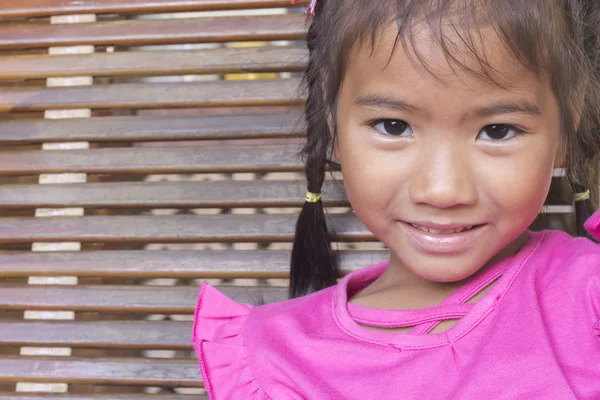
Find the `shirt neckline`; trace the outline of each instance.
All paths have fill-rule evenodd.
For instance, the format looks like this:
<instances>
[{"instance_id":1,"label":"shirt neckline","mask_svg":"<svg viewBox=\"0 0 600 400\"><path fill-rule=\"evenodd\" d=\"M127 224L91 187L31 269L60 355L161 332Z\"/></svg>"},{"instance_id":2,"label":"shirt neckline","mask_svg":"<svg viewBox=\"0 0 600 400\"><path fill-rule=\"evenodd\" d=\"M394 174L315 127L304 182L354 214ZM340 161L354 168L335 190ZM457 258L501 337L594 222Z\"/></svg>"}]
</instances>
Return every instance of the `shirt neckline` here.
<instances>
[{"instance_id":1,"label":"shirt neckline","mask_svg":"<svg viewBox=\"0 0 600 400\"><path fill-rule=\"evenodd\" d=\"M514 256L512 255L491 266L454 292L438 305L426 308L402 310L394 309L376 309L360 306L347 301L347 309L353 320L374 326L387 327L403 327L423 324L427 322L434 322L446 318L461 318L471 310L474 304L466 302L499 277L505 272ZM379 265L382 269L376 273L372 279L367 279L363 282L349 281L346 290L347 296L361 289L380 275L387 266L387 262Z\"/></svg>"},{"instance_id":2,"label":"shirt neckline","mask_svg":"<svg viewBox=\"0 0 600 400\"><path fill-rule=\"evenodd\" d=\"M402 349L413 349L437 347L447 345L457 340L469 332L487 316L491 311L499 305L515 278L542 240L544 234L528 232L528 241L519 252L491 266L482 275L482 279L477 279L466 284L446 299L440 305L419 310L386 310L364 307L348 303L348 289L354 292L363 288L382 274L387 266L387 262L374 265L348 274L338 284L333 294L333 315L336 322L342 331L359 340ZM453 307L475 286L481 285L484 279L500 273L502 275L491 289L468 310L456 324L444 332L437 334L414 334L410 332L403 333L374 330L360 326L353 318L349 311L349 307L354 315L360 316L359 320L363 320L371 315L373 320L383 325L393 326L399 322L405 321L411 318L416 319L425 318L427 313L432 315L451 311Z\"/></svg>"}]
</instances>

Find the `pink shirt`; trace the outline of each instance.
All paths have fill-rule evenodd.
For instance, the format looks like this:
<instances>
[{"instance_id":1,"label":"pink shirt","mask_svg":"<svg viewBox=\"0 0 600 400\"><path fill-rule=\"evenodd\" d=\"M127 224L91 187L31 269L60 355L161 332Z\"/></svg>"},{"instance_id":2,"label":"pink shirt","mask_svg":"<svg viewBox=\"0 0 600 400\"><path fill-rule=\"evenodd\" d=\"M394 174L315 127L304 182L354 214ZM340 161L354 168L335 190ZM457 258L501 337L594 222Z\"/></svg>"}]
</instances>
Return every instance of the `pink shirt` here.
<instances>
[{"instance_id":1,"label":"pink shirt","mask_svg":"<svg viewBox=\"0 0 600 400\"><path fill-rule=\"evenodd\" d=\"M419 310L384 310L367 308L348 303L347 298L383 273L386 264L375 265L347 275L337 285L301 298L257 307L235 303L206 283L201 288L193 335L193 343L198 355L205 385L211 399L268 399L277 400L300 399L529 399L600 399L600 246L582 238L573 238L561 232L530 233L530 239L520 252L498 263L460 289L438 306ZM445 318L460 318L459 322L443 334L426 334L436 323ZM408 333L384 332L361 327L357 322L375 326L417 326ZM475 305L464 302L498 276L499 280ZM587 223L588 231L600 237L600 212Z\"/></svg>"}]
</instances>

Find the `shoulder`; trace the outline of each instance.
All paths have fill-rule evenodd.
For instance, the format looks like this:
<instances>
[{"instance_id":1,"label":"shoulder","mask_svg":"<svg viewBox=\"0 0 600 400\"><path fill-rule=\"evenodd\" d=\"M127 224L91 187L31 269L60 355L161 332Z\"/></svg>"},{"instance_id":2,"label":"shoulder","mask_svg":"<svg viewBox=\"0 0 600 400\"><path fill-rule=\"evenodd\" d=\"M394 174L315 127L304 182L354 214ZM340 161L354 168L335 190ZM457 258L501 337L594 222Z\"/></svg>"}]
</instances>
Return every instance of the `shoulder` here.
<instances>
[{"instance_id":1,"label":"shoulder","mask_svg":"<svg viewBox=\"0 0 600 400\"><path fill-rule=\"evenodd\" d=\"M537 248L532 252L529 264L535 267L535 273L540 280L543 286L547 286L554 280L568 277L573 278L596 278L600 277L600 245L592 241L585 238L573 237L564 232L549 230L531 234L537 241Z\"/></svg>"},{"instance_id":2,"label":"shoulder","mask_svg":"<svg viewBox=\"0 0 600 400\"><path fill-rule=\"evenodd\" d=\"M335 286L301 297L280 302L263 305L252 310L252 314L248 321L248 327L257 331L268 330L271 334L284 330L288 335L291 328L296 324L300 324L307 328L321 324L324 318L332 314L332 298L334 290L338 286Z\"/></svg>"},{"instance_id":3,"label":"shoulder","mask_svg":"<svg viewBox=\"0 0 600 400\"><path fill-rule=\"evenodd\" d=\"M201 288L195 315L192 341L198 357L205 387L212 399L248 398L265 400L271 399L257 380L252 365L255 351L260 351L261 359L278 356L277 352L282 352L294 342L302 342L304 333L313 330L331 313L331 298L334 287L323 290L300 298L259 306L237 303L226 296L210 285L205 283Z\"/></svg>"},{"instance_id":4,"label":"shoulder","mask_svg":"<svg viewBox=\"0 0 600 400\"><path fill-rule=\"evenodd\" d=\"M596 322L600 322L600 245L585 238L575 238L563 232L557 231L545 231L536 234L539 240L537 249L533 252L529 265L529 273L533 276L536 287L544 296L549 296L564 304L569 303L585 312Z\"/></svg>"},{"instance_id":5,"label":"shoulder","mask_svg":"<svg viewBox=\"0 0 600 400\"><path fill-rule=\"evenodd\" d=\"M530 234L537 240L538 244L535 254L536 258L540 260L544 267L550 274L569 271L575 273L597 275L600 271L600 245L588 239L579 237L573 237L562 231L547 230L539 233ZM600 212L598 212L588 220L585 225L590 234L598 240L600 240ZM573 265L577 265L578 269L568 268Z\"/></svg>"}]
</instances>

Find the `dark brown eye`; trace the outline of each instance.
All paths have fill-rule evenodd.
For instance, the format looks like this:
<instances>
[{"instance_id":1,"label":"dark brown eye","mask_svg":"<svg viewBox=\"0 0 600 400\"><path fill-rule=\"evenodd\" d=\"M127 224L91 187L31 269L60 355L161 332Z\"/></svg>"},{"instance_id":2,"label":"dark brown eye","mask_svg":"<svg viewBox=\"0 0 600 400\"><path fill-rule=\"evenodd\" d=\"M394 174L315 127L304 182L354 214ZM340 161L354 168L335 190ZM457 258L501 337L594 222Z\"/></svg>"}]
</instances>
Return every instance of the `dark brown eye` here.
<instances>
[{"instance_id":1,"label":"dark brown eye","mask_svg":"<svg viewBox=\"0 0 600 400\"><path fill-rule=\"evenodd\" d=\"M412 136L412 130L409 125L405 122L401 120L389 119L382 120L376 121L373 125L379 132L385 135L399 137L408 137Z\"/></svg>"},{"instance_id":2,"label":"dark brown eye","mask_svg":"<svg viewBox=\"0 0 600 400\"><path fill-rule=\"evenodd\" d=\"M507 140L515 136L523 133L523 131L516 127L511 125L501 124L497 124L493 125L489 125L483 128L480 132L478 138L483 140L498 141Z\"/></svg>"}]
</instances>

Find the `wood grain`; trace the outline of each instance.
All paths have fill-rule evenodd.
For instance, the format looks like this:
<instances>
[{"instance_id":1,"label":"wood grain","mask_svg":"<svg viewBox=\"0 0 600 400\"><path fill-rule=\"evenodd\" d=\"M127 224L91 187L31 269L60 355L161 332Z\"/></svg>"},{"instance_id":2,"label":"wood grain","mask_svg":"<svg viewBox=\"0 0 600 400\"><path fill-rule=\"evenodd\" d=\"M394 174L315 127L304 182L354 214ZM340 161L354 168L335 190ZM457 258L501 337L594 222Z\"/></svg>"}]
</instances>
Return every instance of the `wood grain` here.
<instances>
[{"instance_id":1,"label":"wood grain","mask_svg":"<svg viewBox=\"0 0 600 400\"><path fill-rule=\"evenodd\" d=\"M30 285L26 286L0 286L0 309L9 310L45 310L49 311L62 310L109 312L117 313L166 314L193 314L197 302L199 291L199 287L183 286L110 286L106 285L98 286L63 286ZM282 301L287 299L287 289L267 287L230 287L224 286L219 288L225 295L240 303L255 304L262 298L267 303Z\"/></svg>"},{"instance_id":2,"label":"wood grain","mask_svg":"<svg viewBox=\"0 0 600 400\"><path fill-rule=\"evenodd\" d=\"M296 144L288 145L256 146L188 147L130 148L96 149L58 151L26 151L4 152L0 158L0 175L21 175L28 174L78 172L95 173L130 174L208 173L249 172L288 172L301 171L303 167L298 154L300 146Z\"/></svg>"},{"instance_id":3,"label":"wood grain","mask_svg":"<svg viewBox=\"0 0 600 400\"><path fill-rule=\"evenodd\" d=\"M304 98L299 91L300 82L297 78L283 79L171 83L98 85L86 87L60 87L39 89L35 88L0 89L0 112L16 112L79 108L105 109L109 108L120 109L213 107L274 106L303 104Z\"/></svg>"},{"instance_id":4,"label":"wood grain","mask_svg":"<svg viewBox=\"0 0 600 400\"><path fill-rule=\"evenodd\" d=\"M84 348L128 348L151 349L171 349L192 350L191 344L192 322L159 321L103 321L99 323L95 321L75 321L71 322L43 321L26 321L22 322L0 322L0 346L40 346L49 347L62 346Z\"/></svg>"},{"instance_id":5,"label":"wood grain","mask_svg":"<svg viewBox=\"0 0 600 400\"><path fill-rule=\"evenodd\" d=\"M246 251L206 251L109 251L87 252L40 252L36 253L20 252L0 252L0 275L4 277L45 276L113 277L130 278L178 278L187 279L230 278L287 278L289 274L290 251L262 251L258 250ZM339 260L342 275L387 260L388 251L340 251L335 253Z\"/></svg>"},{"instance_id":6,"label":"wood grain","mask_svg":"<svg viewBox=\"0 0 600 400\"><path fill-rule=\"evenodd\" d=\"M301 207L305 202L306 185L304 181L285 181L256 180L252 181L214 181L170 182L98 183L39 185L4 185L0 190L0 208L52 208L67 207L147 209L152 208L214 208ZM325 206L349 206L342 182L327 181L322 190Z\"/></svg>"},{"instance_id":7,"label":"wood grain","mask_svg":"<svg viewBox=\"0 0 600 400\"><path fill-rule=\"evenodd\" d=\"M7 0L1 0L0 17L4 18L49 16L54 15L65 15L87 13L101 14L106 13L134 14L153 13L208 11L223 10L292 7L291 1L287 0L106 0L84 1L44 0L29 0L18 2ZM309 0L299 0L296 6L305 6Z\"/></svg>"},{"instance_id":8,"label":"wood grain","mask_svg":"<svg viewBox=\"0 0 600 400\"><path fill-rule=\"evenodd\" d=\"M207 18L111 21L77 24L46 25L42 24L10 24L0 25L0 50L34 48L58 46L93 45L128 46L141 45L229 42L240 41L302 40L305 36L306 26L306 18L302 15L285 14L268 16Z\"/></svg>"},{"instance_id":9,"label":"wood grain","mask_svg":"<svg viewBox=\"0 0 600 400\"><path fill-rule=\"evenodd\" d=\"M15 382L24 381L36 383L41 382L62 382L67 383L90 384L136 385L153 386L202 387L202 381L197 361L150 359L135 361L122 361L94 359L50 359L40 358L32 359L10 358L0 358L0 382Z\"/></svg>"},{"instance_id":10,"label":"wood grain","mask_svg":"<svg viewBox=\"0 0 600 400\"><path fill-rule=\"evenodd\" d=\"M86 119L0 121L0 144L5 145L31 143L41 143L79 141L109 142L201 140L250 139L260 138L297 137L304 135L302 127L303 115L297 111L291 110L287 112L247 114L186 116L146 116L124 117L102 117Z\"/></svg>"},{"instance_id":11,"label":"wood grain","mask_svg":"<svg viewBox=\"0 0 600 400\"><path fill-rule=\"evenodd\" d=\"M267 215L214 215L208 216L186 215L158 216L131 216L89 217L0 218L0 243L47 242L74 241L82 242L157 243L193 242L197 243L232 242L289 242L293 240L295 223L298 215ZM374 237L354 214L339 214L329 216L330 231L333 239L340 241L374 241Z\"/></svg>"},{"instance_id":12,"label":"wood grain","mask_svg":"<svg viewBox=\"0 0 600 400\"><path fill-rule=\"evenodd\" d=\"M183 51L134 51L107 53L96 53L88 55L38 55L4 56L0 57L0 79L37 79L49 77L73 77L86 75L99 76L113 76L134 77L160 75L223 74L230 73L275 72L302 72L306 66L308 54L304 46L245 48L225 48Z\"/></svg>"}]
</instances>

